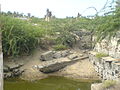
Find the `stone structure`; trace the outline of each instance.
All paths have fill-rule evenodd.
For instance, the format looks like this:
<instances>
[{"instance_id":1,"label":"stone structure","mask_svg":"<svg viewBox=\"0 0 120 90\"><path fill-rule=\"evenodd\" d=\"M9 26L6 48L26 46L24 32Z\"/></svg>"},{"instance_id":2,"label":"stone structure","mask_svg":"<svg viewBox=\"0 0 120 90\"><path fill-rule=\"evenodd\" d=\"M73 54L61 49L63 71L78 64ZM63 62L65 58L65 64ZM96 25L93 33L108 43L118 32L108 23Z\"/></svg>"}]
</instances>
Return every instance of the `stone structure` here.
<instances>
[{"instance_id":1,"label":"stone structure","mask_svg":"<svg viewBox=\"0 0 120 90\"><path fill-rule=\"evenodd\" d=\"M0 90L3 90L3 59L2 46L1 36L2 36L0 31Z\"/></svg>"},{"instance_id":2,"label":"stone structure","mask_svg":"<svg viewBox=\"0 0 120 90\"><path fill-rule=\"evenodd\" d=\"M120 80L120 32L118 32L116 36L110 39L111 40L107 39L107 38L96 44L95 45L94 49L92 50L94 51L90 51L89 54L89 58L91 62L92 62L95 67L96 70L102 78L104 80ZM99 53L104 53L108 55L107 57L103 57L99 58L95 57L97 56L95 55ZM95 41L95 37L93 37L93 41Z\"/></svg>"},{"instance_id":3,"label":"stone structure","mask_svg":"<svg viewBox=\"0 0 120 90\"><path fill-rule=\"evenodd\" d=\"M102 79L105 80L118 80L119 82L120 78L120 59L116 59L109 56L105 57L98 58L97 59L96 54L99 52L91 51L89 53L89 58L93 65L94 65L95 69L99 74Z\"/></svg>"},{"instance_id":4,"label":"stone structure","mask_svg":"<svg viewBox=\"0 0 120 90\"><path fill-rule=\"evenodd\" d=\"M46 10L45 21L48 21L49 22L52 17L52 13L53 12L49 11L49 9Z\"/></svg>"},{"instance_id":5,"label":"stone structure","mask_svg":"<svg viewBox=\"0 0 120 90\"><path fill-rule=\"evenodd\" d=\"M118 32L117 35L110 40L105 39L101 41L101 42L96 44L94 50L98 52L103 52L114 58L119 59L120 59L120 32Z\"/></svg>"}]
</instances>

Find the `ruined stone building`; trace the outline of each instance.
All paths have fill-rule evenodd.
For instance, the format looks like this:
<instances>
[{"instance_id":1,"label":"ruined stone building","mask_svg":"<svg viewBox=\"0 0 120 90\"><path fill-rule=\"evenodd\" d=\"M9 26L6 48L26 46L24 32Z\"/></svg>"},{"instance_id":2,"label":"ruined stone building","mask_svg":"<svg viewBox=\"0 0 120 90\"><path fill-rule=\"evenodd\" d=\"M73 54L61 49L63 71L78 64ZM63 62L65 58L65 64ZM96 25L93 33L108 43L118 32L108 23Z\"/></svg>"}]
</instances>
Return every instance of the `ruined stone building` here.
<instances>
[{"instance_id":1,"label":"ruined stone building","mask_svg":"<svg viewBox=\"0 0 120 90\"><path fill-rule=\"evenodd\" d=\"M45 21L48 21L49 22L52 17L52 13L53 12L49 11L49 9L46 10Z\"/></svg>"}]
</instances>

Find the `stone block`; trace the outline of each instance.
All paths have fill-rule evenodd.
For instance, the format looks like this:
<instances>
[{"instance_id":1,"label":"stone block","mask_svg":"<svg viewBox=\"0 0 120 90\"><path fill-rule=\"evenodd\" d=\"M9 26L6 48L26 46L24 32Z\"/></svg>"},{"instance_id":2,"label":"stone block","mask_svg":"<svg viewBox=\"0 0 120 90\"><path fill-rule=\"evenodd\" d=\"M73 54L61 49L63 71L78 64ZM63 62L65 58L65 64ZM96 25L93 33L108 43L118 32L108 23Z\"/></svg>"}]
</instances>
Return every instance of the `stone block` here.
<instances>
[{"instance_id":1,"label":"stone block","mask_svg":"<svg viewBox=\"0 0 120 90\"><path fill-rule=\"evenodd\" d=\"M54 52L53 51L49 51L44 53L40 56L40 60L45 61L52 60L53 58Z\"/></svg>"}]
</instances>

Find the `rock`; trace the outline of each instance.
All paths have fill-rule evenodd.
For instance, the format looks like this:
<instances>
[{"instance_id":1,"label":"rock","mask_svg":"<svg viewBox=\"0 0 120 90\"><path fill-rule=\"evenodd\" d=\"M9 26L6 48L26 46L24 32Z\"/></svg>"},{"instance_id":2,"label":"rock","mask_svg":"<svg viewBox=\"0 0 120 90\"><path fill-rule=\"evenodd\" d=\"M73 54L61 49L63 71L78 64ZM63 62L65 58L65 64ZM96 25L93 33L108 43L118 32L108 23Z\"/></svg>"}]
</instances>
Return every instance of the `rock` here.
<instances>
[{"instance_id":1,"label":"rock","mask_svg":"<svg viewBox=\"0 0 120 90\"><path fill-rule=\"evenodd\" d=\"M75 46L79 47L79 49L84 50L88 49L88 50L92 48L92 33L86 30L82 30L78 31L74 31L74 32L79 38L78 37L76 44L75 42Z\"/></svg>"},{"instance_id":2,"label":"rock","mask_svg":"<svg viewBox=\"0 0 120 90\"><path fill-rule=\"evenodd\" d=\"M9 68L8 67L4 65L3 68L4 73L5 72L9 72Z\"/></svg>"},{"instance_id":3,"label":"rock","mask_svg":"<svg viewBox=\"0 0 120 90\"><path fill-rule=\"evenodd\" d=\"M51 73L59 70L65 67L66 65L65 61L64 63L60 64L62 63L58 63L48 66L49 67L40 68L40 71L44 73Z\"/></svg>"},{"instance_id":4,"label":"rock","mask_svg":"<svg viewBox=\"0 0 120 90\"><path fill-rule=\"evenodd\" d=\"M53 51L49 51L44 53L40 56L40 60L45 61L52 60L53 58L54 51L53 53Z\"/></svg>"},{"instance_id":5,"label":"rock","mask_svg":"<svg viewBox=\"0 0 120 90\"><path fill-rule=\"evenodd\" d=\"M14 69L20 68L21 66L21 65L13 63L11 64L6 65L9 69L11 71Z\"/></svg>"},{"instance_id":6,"label":"rock","mask_svg":"<svg viewBox=\"0 0 120 90\"><path fill-rule=\"evenodd\" d=\"M5 79L10 78L17 77L15 76L19 76L25 71L19 68L23 66L22 62L21 64L16 64L12 62L13 63L10 63L6 65L4 65L4 77Z\"/></svg>"},{"instance_id":7,"label":"rock","mask_svg":"<svg viewBox=\"0 0 120 90\"><path fill-rule=\"evenodd\" d=\"M82 57L78 59L77 57L76 60L71 60L67 58L63 58L57 59L53 61L44 61L43 65L40 65L40 69L38 65L38 68L39 70L44 73L50 73L55 72L67 66L68 65L72 64L78 61L78 60L82 60L87 58L89 57Z\"/></svg>"},{"instance_id":8,"label":"rock","mask_svg":"<svg viewBox=\"0 0 120 90\"><path fill-rule=\"evenodd\" d=\"M8 73L4 73L4 78L6 79L11 77L12 75L12 73L10 72Z\"/></svg>"},{"instance_id":9,"label":"rock","mask_svg":"<svg viewBox=\"0 0 120 90\"><path fill-rule=\"evenodd\" d=\"M78 56L77 54L72 54L67 57L72 60L79 57Z\"/></svg>"},{"instance_id":10,"label":"rock","mask_svg":"<svg viewBox=\"0 0 120 90\"><path fill-rule=\"evenodd\" d=\"M65 51L61 51L61 56L64 57L68 56L70 54L70 50L63 50Z\"/></svg>"},{"instance_id":11,"label":"rock","mask_svg":"<svg viewBox=\"0 0 120 90\"><path fill-rule=\"evenodd\" d=\"M11 72L15 73L21 71L19 69L15 69Z\"/></svg>"},{"instance_id":12,"label":"rock","mask_svg":"<svg viewBox=\"0 0 120 90\"><path fill-rule=\"evenodd\" d=\"M53 56L53 58L58 59L56 58L61 58L62 57L61 52L62 51L60 51L56 52Z\"/></svg>"},{"instance_id":13,"label":"rock","mask_svg":"<svg viewBox=\"0 0 120 90\"><path fill-rule=\"evenodd\" d=\"M96 83L91 85L91 90L103 90L102 85L102 83L98 83L100 84Z\"/></svg>"},{"instance_id":14,"label":"rock","mask_svg":"<svg viewBox=\"0 0 120 90\"><path fill-rule=\"evenodd\" d=\"M18 70L18 71L14 73L14 77L19 76L25 71L22 71Z\"/></svg>"},{"instance_id":15,"label":"rock","mask_svg":"<svg viewBox=\"0 0 120 90\"><path fill-rule=\"evenodd\" d=\"M47 61L59 58L68 56L70 54L70 50L65 50L63 51L48 51L44 53L40 56L40 60L45 61Z\"/></svg>"}]
</instances>

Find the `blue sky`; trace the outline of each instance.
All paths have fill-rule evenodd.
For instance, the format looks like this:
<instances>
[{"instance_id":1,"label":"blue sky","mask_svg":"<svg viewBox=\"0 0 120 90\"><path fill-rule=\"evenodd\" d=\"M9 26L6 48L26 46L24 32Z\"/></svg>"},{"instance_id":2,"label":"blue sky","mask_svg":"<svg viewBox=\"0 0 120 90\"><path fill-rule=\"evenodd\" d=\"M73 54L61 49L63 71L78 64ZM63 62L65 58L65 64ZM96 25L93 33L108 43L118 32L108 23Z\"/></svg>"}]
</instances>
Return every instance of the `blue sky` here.
<instances>
[{"instance_id":1,"label":"blue sky","mask_svg":"<svg viewBox=\"0 0 120 90\"><path fill-rule=\"evenodd\" d=\"M46 15L46 10L48 7L51 12L52 10L52 14L59 18L65 18L67 16L72 16L76 17L78 12L85 16L89 15L93 15L97 12L93 9L86 10L86 8L90 7L94 7L99 11L104 5L106 1L107 0L0 0L1 6L1 10L6 12L7 11L17 11L21 13L30 13L35 16L40 17L44 17L45 13ZM108 0L110 1L112 0Z\"/></svg>"}]
</instances>

